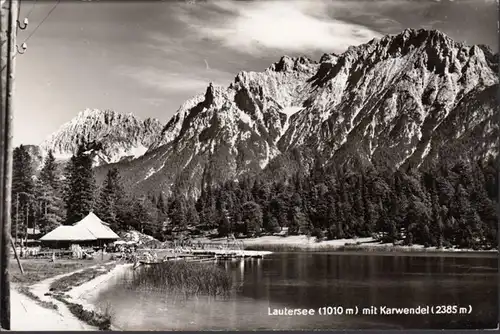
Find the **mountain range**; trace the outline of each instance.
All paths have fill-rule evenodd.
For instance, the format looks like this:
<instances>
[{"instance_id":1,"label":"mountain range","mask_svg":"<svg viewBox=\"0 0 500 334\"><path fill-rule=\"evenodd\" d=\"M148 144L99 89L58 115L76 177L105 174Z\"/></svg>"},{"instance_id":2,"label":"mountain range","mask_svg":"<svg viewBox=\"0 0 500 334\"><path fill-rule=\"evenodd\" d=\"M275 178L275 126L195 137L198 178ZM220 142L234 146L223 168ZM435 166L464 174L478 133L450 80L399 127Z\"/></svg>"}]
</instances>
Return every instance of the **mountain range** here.
<instances>
[{"instance_id":1,"label":"mountain range","mask_svg":"<svg viewBox=\"0 0 500 334\"><path fill-rule=\"evenodd\" d=\"M50 148L61 162L67 160L80 144L86 145L93 155L96 174L99 181L110 167L118 168L127 186L137 192L171 192L175 186L197 196L209 173L212 182L234 179L246 174L265 173L274 178L301 170L306 171L319 155L324 164L351 167L360 164L375 165L390 169L427 166L444 154L485 158L498 155L498 124L494 116L497 110L498 76L498 57L487 46L458 43L439 31L406 29L400 34L386 36L349 49L341 54L324 54L318 62L305 57L283 57L262 72L240 72L228 87L220 87L209 84L205 92L185 102L165 126L153 119L141 121L132 115L123 115L112 111L84 110L38 146L30 146L30 150L39 162Z\"/></svg>"}]
</instances>

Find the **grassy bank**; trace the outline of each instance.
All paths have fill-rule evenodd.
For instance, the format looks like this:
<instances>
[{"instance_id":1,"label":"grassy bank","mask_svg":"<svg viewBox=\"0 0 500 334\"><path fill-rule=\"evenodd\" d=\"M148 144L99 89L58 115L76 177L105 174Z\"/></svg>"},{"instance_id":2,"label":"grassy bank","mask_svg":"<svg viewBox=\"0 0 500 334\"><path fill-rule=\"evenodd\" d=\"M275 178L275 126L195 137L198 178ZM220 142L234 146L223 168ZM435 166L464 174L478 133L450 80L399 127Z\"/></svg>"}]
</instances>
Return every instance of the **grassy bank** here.
<instances>
[{"instance_id":1,"label":"grassy bank","mask_svg":"<svg viewBox=\"0 0 500 334\"><path fill-rule=\"evenodd\" d=\"M90 281L101 275L109 273L112 269L116 267L116 263L107 263L99 266L86 269L61 278L51 283L50 290L54 298L65 304L75 317L84 322L101 330L109 330L111 325L111 316L108 311L104 313L96 312L92 310L86 310L82 305L69 301L67 297L64 293L69 291L75 287Z\"/></svg>"},{"instance_id":2,"label":"grassy bank","mask_svg":"<svg viewBox=\"0 0 500 334\"><path fill-rule=\"evenodd\" d=\"M57 310L58 306L52 302L46 301L41 300L38 296L33 293L28 286L27 286L22 285L17 287L17 290L21 293L33 300L39 305L45 308Z\"/></svg>"},{"instance_id":3,"label":"grassy bank","mask_svg":"<svg viewBox=\"0 0 500 334\"><path fill-rule=\"evenodd\" d=\"M99 264L103 262L103 259L89 260L59 259L53 262L47 259L21 259L20 261L23 268L24 274L21 271L16 260L11 258L9 271L10 271L11 282L16 290L32 300L37 304L47 309L57 310L58 306L53 302L42 300L31 291L31 286L42 281L59 275L66 274ZM104 261L109 260L106 257Z\"/></svg>"},{"instance_id":4,"label":"grassy bank","mask_svg":"<svg viewBox=\"0 0 500 334\"><path fill-rule=\"evenodd\" d=\"M230 275L225 271L212 264L179 262L166 262L158 265L143 267L134 274L129 282L129 287L136 289L144 289L157 290L166 292L183 294L187 296L200 295L218 296L222 295L226 295L230 292L232 285L232 280Z\"/></svg>"},{"instance_id":5,"label":"grassy bank","mask_svg":"<svg viewBox=\"0 0 500 334\"><path fill-rule=\"evenodd\" d=\"M117 265L114 263L109 263L97 267L93 267L70 275L62 278L53 282L50 287L50 291L54 293L61 293L66 292L70 290L74 287L80 285L93 279L99 276L107 273L113 269Z\"/></svg>"},{"instance_id":6,"label":"grassy bank","mask_svg":"<svg viewBox=\"0 0 500 334\"><path fill-rule=\"evenodd\" d=\"M102 260L101 258L90 260L62 259L58 259L54 262L48 259L21 259L20 261L24 271L24 274L22 274L16 260L14 258L10 259L9 270L12 283L23 285L30 285L55 276L72 272L99 264L109 262L110 258L110 254L107 254Z\"/></svg>"},{"instance_id":7,"label":"grassy bank","mask_svg":"<svg viewBox=\"0 0 500 334\"><path fill-rule=\"evenodd\" d=\"M71 312L76 317L80 320L90 325L98 328L101 330L110 330L111 326L111 316L108 311L103 314L91 310L87 310L81 305L67 301L62 295L58 295L53 297L65 304Z\"/></svg>"}]
</instances>

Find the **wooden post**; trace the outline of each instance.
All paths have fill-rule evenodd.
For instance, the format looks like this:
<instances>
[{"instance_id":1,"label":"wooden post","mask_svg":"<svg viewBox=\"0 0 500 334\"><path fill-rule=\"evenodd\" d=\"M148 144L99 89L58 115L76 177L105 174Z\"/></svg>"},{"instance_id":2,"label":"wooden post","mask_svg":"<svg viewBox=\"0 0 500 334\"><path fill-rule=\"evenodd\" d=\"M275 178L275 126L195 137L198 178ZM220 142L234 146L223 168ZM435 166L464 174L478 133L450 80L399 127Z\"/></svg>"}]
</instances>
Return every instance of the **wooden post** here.
<instances>
[{"instance_id":1,"label":"wooden post","mask_svg":"<svg viewBox=\"0 0 500 334\"><path fill-rule=\"evenodd\" d=\"M14 243L11 237L11 242L15 257L19 267L22 274L24 275L24 271L21 263L16 249L14 245Z\"/></svg>"},{"instance_id":2,"label":"wooden post","mask_svg":"<svg viewBox=\"0 0 500 334\"><path fill-rule=\"evenodd\" d=\"M27 200L26 205L26 226L24 230L25 230L25 234L23 240L24 238L24 246L27 247L27 236L28 232L29 216L29 203Z\"/></svg>"},{"instance_id":3,"label":"wooden post","mask_svg":"<svg viewBox=\"0 0 500 334\"><path fill-rule=\"evenodd\" d=\"M19 210L19 193L16 193L16 217L15 234L15 243L14 243L17 247L18 239L18 234L19 216L18 212Z\"/></svg>"},{"instance_id":4,"label":"wooden post","mask_svg":"<svg viewBox=\"0 0 500 334\"><path fill-rule=\"evenodd\" d=\"M10 291L9 268L11 237L11 197L12 175L12 122L13 102L14 76L16 48L16 35L18 7L18 0L4 0L0 2L0 67L1 71L0 80L0 192L0 214L1 226L0 249L0 327L4 330L10 330Z\"/></svg>"}]
</instances>

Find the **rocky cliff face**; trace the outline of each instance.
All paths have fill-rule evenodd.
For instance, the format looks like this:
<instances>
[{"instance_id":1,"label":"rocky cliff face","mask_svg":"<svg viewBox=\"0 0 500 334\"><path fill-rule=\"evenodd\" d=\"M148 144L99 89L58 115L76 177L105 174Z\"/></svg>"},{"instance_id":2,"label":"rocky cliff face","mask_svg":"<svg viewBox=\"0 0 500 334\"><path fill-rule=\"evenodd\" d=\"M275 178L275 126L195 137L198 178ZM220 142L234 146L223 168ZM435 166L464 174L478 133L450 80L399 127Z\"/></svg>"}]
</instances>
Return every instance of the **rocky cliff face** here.
<instances>
[{"instance_id":1,"label":"rocky cliff face","mask_svg":"<svg viewBox=\"0 0 500 334\"><path fill-rule=\"evenodd\" d=\"M65 124L40 145L40 151L44 157L50 148L58 161L66 161L75 153L79 145L85 145L92 153L95 166L133 159L143 155L161 131L162 126L157 120L149 119L142 121L131 115L124 115L109 110L85 109L69 122Z\"/></svg>"},{"instance_id":2,"label":"rocky cliff face","mask_svg":"<svg viewBox=\"0 0 500 334\"><path fill-rule=\"evenodd\" d=\"M296 167L307 168L313 156L320 155L328 164L347 164L354 160L369 164L385 164L392 169L410 164L418 166L432 161L445 152L457 152L483 158L490 154L497 155L498 126L493 117L497 107L496 94L498 87L498 58L486 46L470 46L455 42L441 32L409 29L397 35L387 36L349 49L341 55L325 55L317 62L304 58L284 57L263 72L240 72L228 87L215 87L210 84L205 93L186 102L162 130L145 155L133 160L114 164L137 191L170 191L176 184L196 195L207 172L215 182L235 178L245 173L257 173L264 169L274 172L290 173ZM109 165L96 169L103 174Z\"/></svg>"}]
</instances>

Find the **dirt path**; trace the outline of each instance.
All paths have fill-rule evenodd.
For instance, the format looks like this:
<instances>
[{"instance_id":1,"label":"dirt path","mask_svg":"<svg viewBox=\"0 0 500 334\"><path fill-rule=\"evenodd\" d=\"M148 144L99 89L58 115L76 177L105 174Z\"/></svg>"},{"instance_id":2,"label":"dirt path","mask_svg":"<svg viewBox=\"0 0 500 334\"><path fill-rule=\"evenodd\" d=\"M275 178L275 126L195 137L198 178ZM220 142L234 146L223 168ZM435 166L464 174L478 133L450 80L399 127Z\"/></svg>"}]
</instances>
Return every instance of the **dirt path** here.
<instances>
[{"instance_id":1,"label":"dirt path","mask_svg":"<svg viewBox=\"0 0 500 334\"><path fill-rule=\"evenodd\" d=\"M42 301L52 303L57 305L57 310L46 308L40 305L35 301L17 290L17 285L13 283L12 287L11 298L12 330L73 330L94 331L99 329L89 325L75 317L65 304L49 295L46 295L50 290L52 283L60 279L83 271L101 266L101 263L97 265L54 276L29 286L29 290ZM85 304L85 298L80 298L84 295L95 293L100 285L105 285L106 281L110 280L115 273L128 267L130 265L120 265L104 275L101 275L79 286L73 287L68 293L73 302L81 304ZM83 307L90 310L94 308L88 304Z\"/></svg>"},{"instance_id":2,"label":"dirt path","mask_svg":"<svg viewBox=\"0 0 500 334\"><path fill-rule=\"evenodd\" d=\"M89 325L81 321L72 314L65 304L54 298L45 295L50 289L51 284L55 281L67 276L89 269L90 268L85 268L78 270L65 274L58 275L42 281L31 286L30 289L34 295L41 299L40 300L54 303L58 306L58 310L53 311L66 321L71 324L73 330L97 330L97 328Z\"/></svg>"},{"instance_id":3,"label":"dirt path","mask_svg":"<svg viewBox=\"0 0 500 334\"><path fill-rule=\"evenodd\" d=\"M71 330L95 330L95 329L75 318L64 305L60 306L58 303L59 310L48 309L41 306L31 299L18 291L13 284L11 291L11 330L26 331L39 331L52 330L56 331Z\"/></svg>"}]
</instances>

